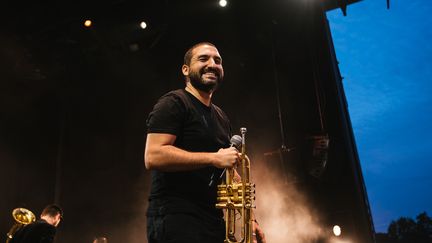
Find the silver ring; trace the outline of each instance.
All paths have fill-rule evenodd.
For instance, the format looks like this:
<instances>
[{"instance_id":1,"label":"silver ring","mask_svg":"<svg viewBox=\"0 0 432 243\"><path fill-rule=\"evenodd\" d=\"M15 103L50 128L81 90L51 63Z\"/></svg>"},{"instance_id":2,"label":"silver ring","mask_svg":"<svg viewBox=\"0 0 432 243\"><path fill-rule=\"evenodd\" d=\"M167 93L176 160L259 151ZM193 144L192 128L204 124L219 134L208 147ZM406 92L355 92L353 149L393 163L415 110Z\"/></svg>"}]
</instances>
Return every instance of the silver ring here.
<instances>
[{"instance_id":1,"label":"silver ring","mask_svg":"<svg viewBox=\"0 0 432 243\"><path fill-rule=\"evenodd\" d=\"M252 233L253 236L256 236L256 233Z\"/></svg>"}]
</instances>

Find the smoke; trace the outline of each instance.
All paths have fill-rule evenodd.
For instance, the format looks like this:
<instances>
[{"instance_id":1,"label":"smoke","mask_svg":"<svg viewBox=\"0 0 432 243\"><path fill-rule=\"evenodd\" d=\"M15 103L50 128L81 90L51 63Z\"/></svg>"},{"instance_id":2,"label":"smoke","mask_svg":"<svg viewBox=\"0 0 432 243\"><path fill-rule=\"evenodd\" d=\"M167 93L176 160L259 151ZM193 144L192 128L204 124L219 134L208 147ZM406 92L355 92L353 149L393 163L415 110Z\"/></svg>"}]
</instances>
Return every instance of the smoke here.
<instances>
[{"instance_id":1,"label":"smoke","mask_svg":"<svg viewBox=\"0 0 432 243\"><path fill-rule=\"evenodd\" d=\"M276 169L265 164L254 161L252 168L252 180L256 185L256 199L255 204L257 207L254 212L261 228L263 229L268 243L301 243L318 242L341 243L350 243L350 241L344 241L334 237L330 237L327 231L321 227L319 215L308 201L306 195L299 190L295 183L286 183L281 172ZM142 174L135 187L137 197L134 205L136 214L129 224L122 226L127 228L126 233L123 237L125 242L136 243L143 243L147 242L146 235L146 220L145 213L147 209L147 199L149 191L150 177L148 171Z\"/></svg>"},{"instance_id":2,"label":"smoke","mask_svg":"<svg viewBox=\"0 0 432 243\"><path fill-rule=\"evenodd\" d=\"M135 197L136 203L131 207L134 207L133 211L135 211L135 217L131 220L127 226L127 232L124 238L124 242L133 243L147 243L147 233L146 228L147 224L146 219L146 213L148 205L148 198L150 187L150 175L149 171L145 170L134 187L136 198Z\"/></svg>"},{"instance_id":3,"label":"smoke","mask_svg":"<svg viewBox=\"0 0 432 243\"><path fill-rule=\"evenodd\" d=\"M260 226L264 231L267 241L273 243L301 243L318 241L323 235L323 230L319 225L319 218L316 212L308 205L307 198L297 189L294 183L287 183L282 179L283 175L278 171L274 171L263 163L255 163L252 170L253 181L256 185L256 207L255 214Z\"/></svg>"}]
</instances>

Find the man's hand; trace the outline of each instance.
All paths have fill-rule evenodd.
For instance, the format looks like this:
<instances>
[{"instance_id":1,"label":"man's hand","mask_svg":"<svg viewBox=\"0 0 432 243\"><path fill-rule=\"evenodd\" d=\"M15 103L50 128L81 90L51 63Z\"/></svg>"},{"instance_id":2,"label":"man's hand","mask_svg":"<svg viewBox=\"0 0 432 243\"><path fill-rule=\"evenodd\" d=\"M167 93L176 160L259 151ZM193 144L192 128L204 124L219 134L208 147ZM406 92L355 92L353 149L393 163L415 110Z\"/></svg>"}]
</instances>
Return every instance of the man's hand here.
<instances>
[{"instance_id":1,"label":"man's hand","mask_svg":"<svg viewBox=\"0 0 432 243\"><path fill-rule=\"evenodd\" d=\"M266 243L266 241L264 233L257 222L254 219L253 224L253 243Z\"/></svg>"},{"instance_id":2,"label":"man's hand","mask_svg":"<svg viewBox=\"0 0 432 243\"><path fill-rule=\"evenodd\" d=\"M229 147L231 148L222 149L218 149L220 150L216 153L215 153L213 165L218 168L230 168L234 167L237 163L239 158L239 154L237 150L233 147Z\"/></svg>"}]
</instances>

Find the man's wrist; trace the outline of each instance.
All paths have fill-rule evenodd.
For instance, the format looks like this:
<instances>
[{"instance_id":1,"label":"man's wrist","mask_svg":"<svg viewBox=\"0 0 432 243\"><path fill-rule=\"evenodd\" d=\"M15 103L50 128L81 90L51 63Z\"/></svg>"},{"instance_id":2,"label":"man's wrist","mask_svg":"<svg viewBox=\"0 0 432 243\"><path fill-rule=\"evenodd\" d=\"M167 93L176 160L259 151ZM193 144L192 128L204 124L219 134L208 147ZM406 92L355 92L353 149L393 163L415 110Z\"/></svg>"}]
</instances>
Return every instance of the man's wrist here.
<instances>
[{"instance_id":1,"label":"man's wrist","mask_svg":"<svg viewBox=\"0 0 432 243\"><path fill-rule=\"evenodd\" d=\"M216 164L216 158L215 154L217 153L211 152L205 152L201 158L202 158L201 162L206 166L213 166L217 167L215 166Z\"/></svg>"}]
</instances>

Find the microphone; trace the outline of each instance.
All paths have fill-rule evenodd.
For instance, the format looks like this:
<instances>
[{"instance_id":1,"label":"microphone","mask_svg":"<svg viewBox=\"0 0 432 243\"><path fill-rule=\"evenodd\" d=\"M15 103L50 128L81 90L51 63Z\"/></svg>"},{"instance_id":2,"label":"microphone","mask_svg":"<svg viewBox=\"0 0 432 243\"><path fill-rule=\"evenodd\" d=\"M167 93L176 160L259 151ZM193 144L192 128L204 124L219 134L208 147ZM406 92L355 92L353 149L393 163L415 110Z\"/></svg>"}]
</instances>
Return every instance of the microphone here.
<instances>
[{"instance_id":1,"label":"microphone","mask_svg":"<svg viewBox=\"0 0 432 243\"><path fill-rule=\"evenodd\" d=\"M242 137L239 135L234 135L230 140L230 147L236 147L234 148L239 149L242 143Z\"/></svg>"},{"instance_id":2,"label":"microphone","mask_svg":"<svg viewBox=\"0 0 432 243\"><path fill-rule=\"evenodd\" d=\"M228 147L233 147L237 149L237 151L240 147L242 143L242 137L238 135L233 135L231 139L230 140L230 146ZM213 172L210 178L209 187L211 187L214 183L215 172ZM220 176L219 175L219 180L222 177L226 170L226 167L222 172Z\"/></svg>"}]
</instances>

